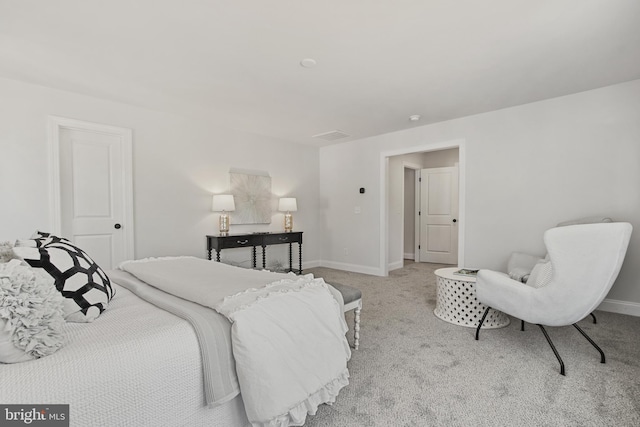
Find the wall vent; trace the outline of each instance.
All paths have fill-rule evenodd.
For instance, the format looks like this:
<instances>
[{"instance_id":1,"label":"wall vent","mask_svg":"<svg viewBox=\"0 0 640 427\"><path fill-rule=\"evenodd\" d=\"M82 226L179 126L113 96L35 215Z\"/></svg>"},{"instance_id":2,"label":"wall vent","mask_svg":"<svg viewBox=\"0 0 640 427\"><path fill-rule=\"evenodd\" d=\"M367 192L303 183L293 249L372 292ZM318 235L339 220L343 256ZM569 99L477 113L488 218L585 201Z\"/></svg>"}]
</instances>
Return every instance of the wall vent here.
<instances>
[{"instance_id":1,"label":"wall vent","mask_svg":"<svg viewBox=\"0 0 640 427\"><path fill-rule=\"evenodd\" d=\"M322 139L328 141L334 141L340 139L346 138L350 136L344 132L339 130L334 130L328 132L317 134L312 136L313 138L317 138Z\"/></svg>"}]
</instances>

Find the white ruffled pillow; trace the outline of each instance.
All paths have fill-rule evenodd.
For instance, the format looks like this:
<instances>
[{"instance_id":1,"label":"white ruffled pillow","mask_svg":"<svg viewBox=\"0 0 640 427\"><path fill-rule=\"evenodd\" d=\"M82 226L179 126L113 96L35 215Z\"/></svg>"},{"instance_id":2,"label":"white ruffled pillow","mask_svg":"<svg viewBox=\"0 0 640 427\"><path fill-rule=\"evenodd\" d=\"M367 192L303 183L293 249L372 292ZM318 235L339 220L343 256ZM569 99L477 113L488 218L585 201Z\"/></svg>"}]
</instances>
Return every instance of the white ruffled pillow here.
<instances>
[{"instance_id":1,"label":"white ruffled pillow","mask_svg":"<svg viewBox=\"0 0 640 427\"><path fill-rule=\"evenodd\" d=\"M63 345L65 337L63 331L65 323L63 309L63 298L53 285L53 280L48 274L36 270L24 264L19 260L12 260L7 263L0 263L0 363L16 363L44 357L55 352Z\"/></svg>"},{"instance_id":2,"label":"white ruffled pillow","mask_svg":"<svg viewBox=\"0 0 640 427\"><path fill-rule=\"evenodd\" d=\"M1 243L0 244L0 263L6 263L13 259L19 259L19 257L14 253L13 249L13 245L9 242L3 242Z\"/></svg>"}]
</instances>

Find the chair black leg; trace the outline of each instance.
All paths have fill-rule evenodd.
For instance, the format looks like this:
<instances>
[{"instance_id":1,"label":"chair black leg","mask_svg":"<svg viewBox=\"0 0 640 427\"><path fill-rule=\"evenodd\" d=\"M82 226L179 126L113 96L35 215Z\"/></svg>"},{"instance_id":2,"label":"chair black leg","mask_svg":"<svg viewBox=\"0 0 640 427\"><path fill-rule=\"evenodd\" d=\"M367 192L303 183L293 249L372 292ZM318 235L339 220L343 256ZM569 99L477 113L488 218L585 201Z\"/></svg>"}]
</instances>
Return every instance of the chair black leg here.
<instances>
[{"instance_id":1,"label":"chair black leg","mask_svg":"<svg viewBox=\"0 0 640 427\"><path fill-rule=\"evenodd\" d=\"M605 363L605 355L599 346L576 324L572 324L590 343L597 349L601 356L601 360L600 363Z\"/></svg>"},{"instance_id":2,"label":"chair black leg","mask_svg":"<svg viewBox=\"0 0 640 427\"><path fill-rule=\"evenodd\" d=\"M547 341L555 355L557 359L560 364L560 374L564 376L565 376L565 369L563 361L551 340L545 329L542 325L538 324Z\"/></svg>"},{"instance_id":3,"label":"chair black leg","mask_svg":"<svg viewBox=\"0 0 640 427\"><path fill-rule=\"evenodd\" d=\"M521 331L525 331L525 324L524 320L521 320Z\"/></svg>"},{"instance_id":4,"label":"chair black leg","mask_svg":"<svg viewBox=\"0 0 640 427\"><path fill-rule=\"evenodd\" d=\"M477 327L476 333L475 336L475 340L479 340L479 333L482 325L490 309L490 307L487 307Z\"/></svg>"},{"instance_id":5,"label":"chair black leg","mask_svg":"<svg viewBox=\"0 0 640 427\"><path fill-rule=\"evenodd\" d=\"M596 316L592 313L590 313L590 314L593 319L593 323L596 324L597 322Z\"/></svg>"}]
</instances>

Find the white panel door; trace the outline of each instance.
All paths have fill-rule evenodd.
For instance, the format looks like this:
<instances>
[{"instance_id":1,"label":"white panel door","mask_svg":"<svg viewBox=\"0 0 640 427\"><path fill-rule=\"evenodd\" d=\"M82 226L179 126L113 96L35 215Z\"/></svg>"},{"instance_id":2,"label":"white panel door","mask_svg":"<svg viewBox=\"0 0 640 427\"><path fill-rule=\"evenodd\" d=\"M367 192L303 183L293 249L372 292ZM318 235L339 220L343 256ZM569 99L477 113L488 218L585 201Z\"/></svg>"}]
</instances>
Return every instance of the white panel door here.
<instances>
[{"instance_id":1,"label":"white panel door","mask_svg":"<svg viewBox=\"0 0 640 427\"><path fill-rule=\"evenodd\" d=\"M421 169L421 181L420 236L420 261L447 264L457 264L458 251L458 169L456 165L453 167Z\"/></svg>"},{"instance_id":2,"label":"white panel door","mask_svg":"<svg viewBox=\"0 0 640 427\"><path fill-rule=\"evenodd\" d=\"M133 226L129 212L131 204L127 199L128 195L127 186L131 181L126 163L131 149L120 134L103 132L78 128L60 127L58 135L59 141L60 187L60 212L61 234L82 248L103 268L115 268L118 263L132 257L131 248L127 246L132 239Z\"/></svg>"}]
</instances>

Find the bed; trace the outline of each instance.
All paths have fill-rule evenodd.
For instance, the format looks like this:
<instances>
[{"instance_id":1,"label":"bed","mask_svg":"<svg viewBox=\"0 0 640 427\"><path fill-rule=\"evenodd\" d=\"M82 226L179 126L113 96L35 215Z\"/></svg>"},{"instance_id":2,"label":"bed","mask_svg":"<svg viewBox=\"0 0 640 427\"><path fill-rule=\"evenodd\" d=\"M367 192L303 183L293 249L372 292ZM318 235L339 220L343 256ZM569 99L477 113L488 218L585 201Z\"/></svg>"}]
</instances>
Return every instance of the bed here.
<instances>
[{"instance_id":1,"label":"bed","mask_svg":"<svg viewBox=\"0 0 640 427\"><path fill-rule=\"evenodd\" d=\"M146 283L128 272L116 270L108 272L116 292L108 308L92 324L66 323L67 344L52 355L28 362L0 366L0 402L4 404L69 403L71 425L93 426L112 425L177 425L245 426L250 424L244 403L245 397L240 391L232 374L224 374L224 368L212 375L218 366L202 355L201 331L188 321L147 301L130 291L131 283ZM225 319L217 328L220 336L231 345L232 323ZM265 286L277 279L292 279L289 275L262 272ZM231 349L218 344L217 358L224 358L225 353L231 354ZM341 295L334 289L327 287L338 305L342 304ZM207 382L206 371L224 385ZM239 277L247 272L243 269L238 269ZM218 264L222 268L230 268L216 263L206 262L211 266ZM208 310L215 316L221 316L213 310Z\"/></svg>"}]
</instances>

